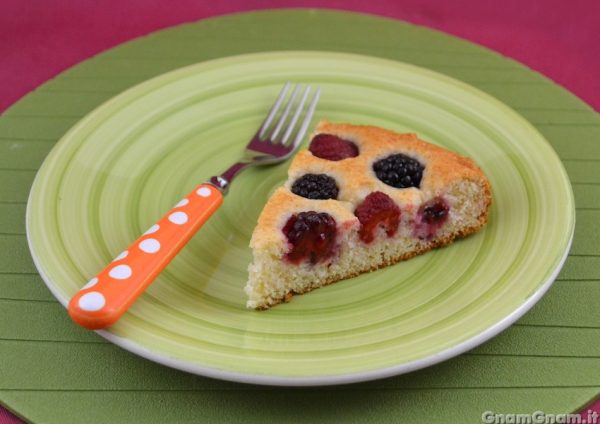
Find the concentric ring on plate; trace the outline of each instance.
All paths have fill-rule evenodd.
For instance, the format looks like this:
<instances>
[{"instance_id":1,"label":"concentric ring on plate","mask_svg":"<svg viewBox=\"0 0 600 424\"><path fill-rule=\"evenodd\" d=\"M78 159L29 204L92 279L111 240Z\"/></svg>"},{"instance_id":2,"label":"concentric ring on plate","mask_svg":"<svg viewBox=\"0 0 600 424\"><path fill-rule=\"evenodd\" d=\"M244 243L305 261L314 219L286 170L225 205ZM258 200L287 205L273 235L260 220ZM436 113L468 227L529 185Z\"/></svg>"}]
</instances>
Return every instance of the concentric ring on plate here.
<instances>
[{"instance_id":1,"label":"concentric ring on plate","mask_svg":"<svg viewBox=\"0 0 600 424\"><path fill-rule=\"evenodd\" d=\"M101 335L133 352L165 364L199 374L239 381L283 385L331 384L372 379L406 372L450 358L492 337L527 311L547 290L565 258L572 238L574 219L572 191L559 159L539 133L511 109L472 87L434 72L396 62L356 55L313 52L281 52L239 56L202 63L164 75L130 89L92 112L63 137L44 163L33 186L28 207L28 235L35 262L48 286L62 303L185 194L189 190L237 159L248 137L257 128L274 95L285 80L304 81L321 86L323 94L316 119L372 124L400 131L415 131L424 139L475 158L492 182L494 202L486 230L444 249L295 298L293 302L262 312L246 310L243 290L251 257L248 242L257 217L270 192L284 180L288 163L267 169L249 169L234 183L222 207L124 317Z\"/></svg>"}]
</instances>

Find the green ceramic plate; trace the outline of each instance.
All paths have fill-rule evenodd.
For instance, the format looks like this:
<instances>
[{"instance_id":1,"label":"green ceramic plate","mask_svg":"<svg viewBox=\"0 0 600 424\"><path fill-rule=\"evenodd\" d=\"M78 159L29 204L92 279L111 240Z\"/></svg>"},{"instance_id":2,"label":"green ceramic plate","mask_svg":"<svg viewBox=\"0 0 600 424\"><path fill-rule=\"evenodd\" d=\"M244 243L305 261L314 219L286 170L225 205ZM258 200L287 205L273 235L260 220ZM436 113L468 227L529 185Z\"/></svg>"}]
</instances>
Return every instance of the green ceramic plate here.
<instances>
[{"instance_id":1,"label":"green ceramic plate","mask_svg":"<svg viewBox=\"0 0 600 424\"><path fill-rule=\"evenodd\" d=\"M561 162L544 138L526 121L499 101L461 82L421 68L371 57L323 52L280 52L238 56L206 62L160 76L124 92L87 116L65 135L43 164L32 187L27 213L28 237L36 265L51 291L65 306L72 295L188 191L237 159L250 135L257 128L284 81L309 82L322 87L322 97L316 118L377 125L400 131L416 131L422 138L476 159L492 182L494 203L486 230L450 246L388 268L323 288L265 312L246 310L243 289L251 256L248 244L256 219L271 191L285 180L287 165L245 171L234 183L222 207L119 322L99 334L130 351L163 364L202 375L245 382L289 385L334 384L379 378L415 370L455 356L491 338L523 315L547 291L566 257L574 229L574 204L571 188Z\"/></svg>"}]
</instances>

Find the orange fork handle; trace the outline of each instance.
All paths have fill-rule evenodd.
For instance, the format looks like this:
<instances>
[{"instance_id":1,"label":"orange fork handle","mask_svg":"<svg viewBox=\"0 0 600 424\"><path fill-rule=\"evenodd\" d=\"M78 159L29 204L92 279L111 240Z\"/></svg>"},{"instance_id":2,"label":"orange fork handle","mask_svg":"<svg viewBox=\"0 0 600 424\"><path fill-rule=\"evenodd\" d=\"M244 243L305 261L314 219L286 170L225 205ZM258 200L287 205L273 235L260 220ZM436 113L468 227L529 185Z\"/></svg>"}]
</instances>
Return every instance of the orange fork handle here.
<instances>
[{"instance_id":1,"label":"orange fork handle","mask_svg":"<svg viewBox=\"0 0 600 424\"><path fill-rule=\"evenodd\" d=\"M68 306L69 315L77 324L90 329L99 329L107 327L115 323L137 298L151 283L181 249L220 206L223 201L223 194L211 184L201 184L185 197L125 251L73 296Z\"/></svg>"}]
</instances>

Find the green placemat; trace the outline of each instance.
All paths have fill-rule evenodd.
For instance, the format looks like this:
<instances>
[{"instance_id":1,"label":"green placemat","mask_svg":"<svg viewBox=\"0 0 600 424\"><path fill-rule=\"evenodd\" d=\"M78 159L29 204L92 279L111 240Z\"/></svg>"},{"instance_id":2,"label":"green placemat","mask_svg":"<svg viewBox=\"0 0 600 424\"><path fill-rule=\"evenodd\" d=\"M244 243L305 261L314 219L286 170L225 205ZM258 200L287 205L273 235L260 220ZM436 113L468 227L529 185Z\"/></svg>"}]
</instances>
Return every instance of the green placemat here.
<instances>
[{"instance_id":1,"label":"green placemat","mask_svg":"<svg viewBox=\"0 0 600 424\"><path fill-rule=\"evenodd\" d=\"M600 226L600 117L576 97L523 66L484 49L440 33L391 20L341 12L305 10L288 10L231 15L165 30L118 47L78 65L28 95L0 117L0 363L0 402L32 422L245 422L286 421L395 422L481 422L481 413L489 409L498 413L572 412L600 393L600 307ZM497 97L531 121L553 145L568 170L576 197L577 227L571 253L555 285L533 310L497 338L462 356L430 368L402 376L361 384L324 388L289 389L251 386L203 378L170 369L137 357L72 324L61 305L52 297L35 270L27 246L24 223L27 195L37 169L56 141L85 114L122 90L164 72L203 60L243 53L289 49L342 51L371 55L412 63L458 78Z\"/></svg>"}]
</instances>

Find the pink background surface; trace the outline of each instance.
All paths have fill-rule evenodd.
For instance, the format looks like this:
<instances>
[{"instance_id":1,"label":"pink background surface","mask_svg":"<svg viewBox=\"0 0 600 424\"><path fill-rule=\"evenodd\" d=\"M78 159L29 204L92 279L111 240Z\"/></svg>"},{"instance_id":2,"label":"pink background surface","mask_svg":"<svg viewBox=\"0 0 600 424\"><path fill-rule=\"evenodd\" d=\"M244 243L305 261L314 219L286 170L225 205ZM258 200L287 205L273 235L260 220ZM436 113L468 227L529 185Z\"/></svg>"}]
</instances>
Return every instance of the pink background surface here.
<instances>
[{"instance_id":1,"label":"pink background surface","mask_svg":"<svg viewBox=\"0 0 600 424\"><path fill-rule=\"evenodd\" d=\"M561 1L469 0L440 1L430 0L406 0L400 1L366 0L240 0L208 1L181 0L177 2L150 0L59 1L49 2L38 0L3 0L0 5L0 111L5 109L25 94L63 70L97 53L130 39L169 26L233 12L279 7L320 7L349 10L380 15L403 20L441 30L483 45L515 59L544 74L571 91L600 112L600 2L593 0Z\"/></svg>"},{"instance_id":2,"label":"pink background surface","mask_svg":"<svg viewBox=\"0 0 600 424\"><path fill-rule=\"evenodd\" d=\"M151 0L56 1L30 0L2 0L0 6L0 113L24 95L60 72L102 51L136 37L174 25L229 13L270 8L293 7L316 7L363 12L407 21L446 32L485 46L521 62L552 79L578 96L600 112L600 1L590 0L569 1L477 0L457 0L453 1L419 0L388 1L380 0L281 0L244 0L206 1L181 0L176 2ZM0 408L0 424L20 422ZM600 412L600 400L593 407Z\"/></svg>"}]
</instances>

